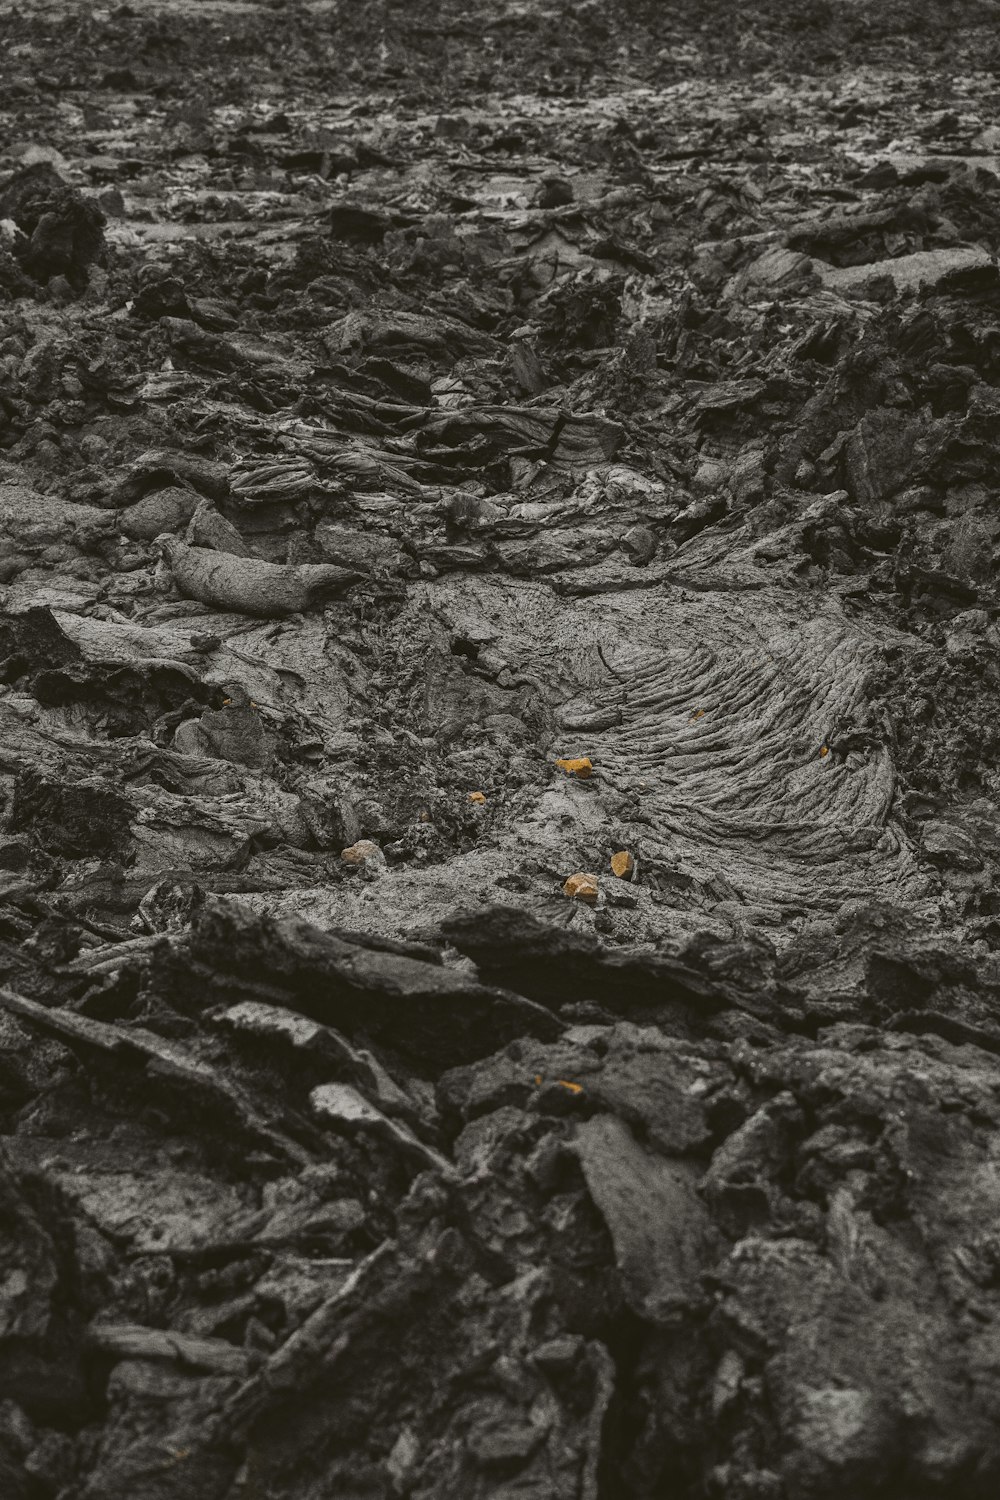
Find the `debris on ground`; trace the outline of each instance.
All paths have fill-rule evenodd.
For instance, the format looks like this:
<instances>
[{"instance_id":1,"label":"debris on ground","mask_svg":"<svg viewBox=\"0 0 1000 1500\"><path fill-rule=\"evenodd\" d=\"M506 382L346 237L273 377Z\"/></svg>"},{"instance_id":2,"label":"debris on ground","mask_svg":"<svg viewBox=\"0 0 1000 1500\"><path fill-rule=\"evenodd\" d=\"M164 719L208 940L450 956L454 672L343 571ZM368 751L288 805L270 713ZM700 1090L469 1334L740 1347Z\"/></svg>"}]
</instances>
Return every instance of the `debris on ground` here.
<instances>
[{"instance_id":1,"label":"debris on ground","mask_svg":"<svg viewBox=\"0 0 1000 1500\"><path fill-rule=\"evenodd\" d=\"M579 872L568 877L563 886L564 893L572 900L583 902L589 905L596 905L599 900L600 892L599 883L597 877L591 873Z\"/></svg>"},{"instance_id":2,"label":"debris on ground","mask_svg":"<svg viewBox=\"0 0 1000 1500\"><path fill-rule=\"evenodd\" d=\"M987 1499L1000 1485L1000 719L1000 49L992 0L658 4L158 0L110 7L27 0L0 15L0 1492L11 1500L840 1500L840 1496Z\"/></svg>"}]
</instances>

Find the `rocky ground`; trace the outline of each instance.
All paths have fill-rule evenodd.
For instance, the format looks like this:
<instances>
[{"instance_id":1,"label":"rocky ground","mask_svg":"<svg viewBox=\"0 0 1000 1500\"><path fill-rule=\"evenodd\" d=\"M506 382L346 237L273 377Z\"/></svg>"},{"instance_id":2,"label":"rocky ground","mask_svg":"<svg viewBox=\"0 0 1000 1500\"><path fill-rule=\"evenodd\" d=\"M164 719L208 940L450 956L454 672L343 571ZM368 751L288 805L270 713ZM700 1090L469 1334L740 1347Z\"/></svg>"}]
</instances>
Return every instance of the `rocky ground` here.
<instances>
[{"instance_id":1,"label":"rocky ground","mask_svg":"<svg viewBox=\"0 0 1000 1500\"><path fill-rule=\"evenodd\" d=\"M771 0L274 3L174 0L99 8L29 0L0 16L0 1487L4 1500L986 1500L1000 1479L1000 12L993 0Z\"/></svg>"}]
</instances>

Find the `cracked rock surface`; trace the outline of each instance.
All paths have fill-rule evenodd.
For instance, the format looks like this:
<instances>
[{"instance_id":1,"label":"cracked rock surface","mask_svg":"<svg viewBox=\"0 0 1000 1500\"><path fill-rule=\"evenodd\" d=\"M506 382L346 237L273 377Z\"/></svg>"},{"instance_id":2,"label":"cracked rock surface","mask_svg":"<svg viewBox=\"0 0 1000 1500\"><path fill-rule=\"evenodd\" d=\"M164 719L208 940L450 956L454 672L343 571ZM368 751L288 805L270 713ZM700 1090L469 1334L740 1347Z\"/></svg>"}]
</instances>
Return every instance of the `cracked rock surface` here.
<instances>
[{"instance_id":1,"label":"cracked rock surface","mask_svg":"<svg viewBox=\"0 0 1000 1500\"><path fill-rule=\"evenodd\" d=\"M705 4L182 0L100 9L31 0L0 18L0 1495L23 1500L987 1500L1000 1485L1000 593L1000 45L988 0Z\"/></svg>"}]
</instances>

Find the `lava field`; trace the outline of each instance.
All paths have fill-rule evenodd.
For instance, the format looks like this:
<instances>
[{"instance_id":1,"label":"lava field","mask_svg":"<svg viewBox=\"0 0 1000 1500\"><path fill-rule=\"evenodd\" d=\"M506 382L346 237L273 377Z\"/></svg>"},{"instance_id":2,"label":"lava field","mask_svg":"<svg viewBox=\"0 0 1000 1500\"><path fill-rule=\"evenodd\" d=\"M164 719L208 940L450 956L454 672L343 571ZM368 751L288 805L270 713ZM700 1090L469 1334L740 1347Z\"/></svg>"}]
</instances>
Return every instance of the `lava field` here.
<instances>
[{"instance_id":1,"label":"lava field","mask_svg":"<svg viewBox=\"0 0 1000 1500\"><path fill-rule=\"evenodd\" d=\"M135 0L118 6L23 0L0 13L0 1500L993 1500L1000 1478L1000 9L995 0Z\"/></svg>"}]
</instances>

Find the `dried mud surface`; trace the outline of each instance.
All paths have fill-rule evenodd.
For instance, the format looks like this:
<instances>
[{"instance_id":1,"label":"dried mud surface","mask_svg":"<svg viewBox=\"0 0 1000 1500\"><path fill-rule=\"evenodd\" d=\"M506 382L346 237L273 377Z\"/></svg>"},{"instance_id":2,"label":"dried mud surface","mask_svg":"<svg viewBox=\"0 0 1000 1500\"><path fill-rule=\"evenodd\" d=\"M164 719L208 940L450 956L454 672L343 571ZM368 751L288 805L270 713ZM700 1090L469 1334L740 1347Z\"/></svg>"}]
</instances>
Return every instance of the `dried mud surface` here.
<instances>
[{"instance_id":1,"label":"dried mud surface","mask_svg":"<svg viewBox=\"0 0 1000 1500\"><path fill-rule=\"evenodd\" d=\"M993 3L430 3L264 4L198 0L88 8L34 0L0 16L0 1487L3 1500L828 1500L994 1496L1000 1479L1000 108L998 9Z\"/></svg>"}]
</instances>

